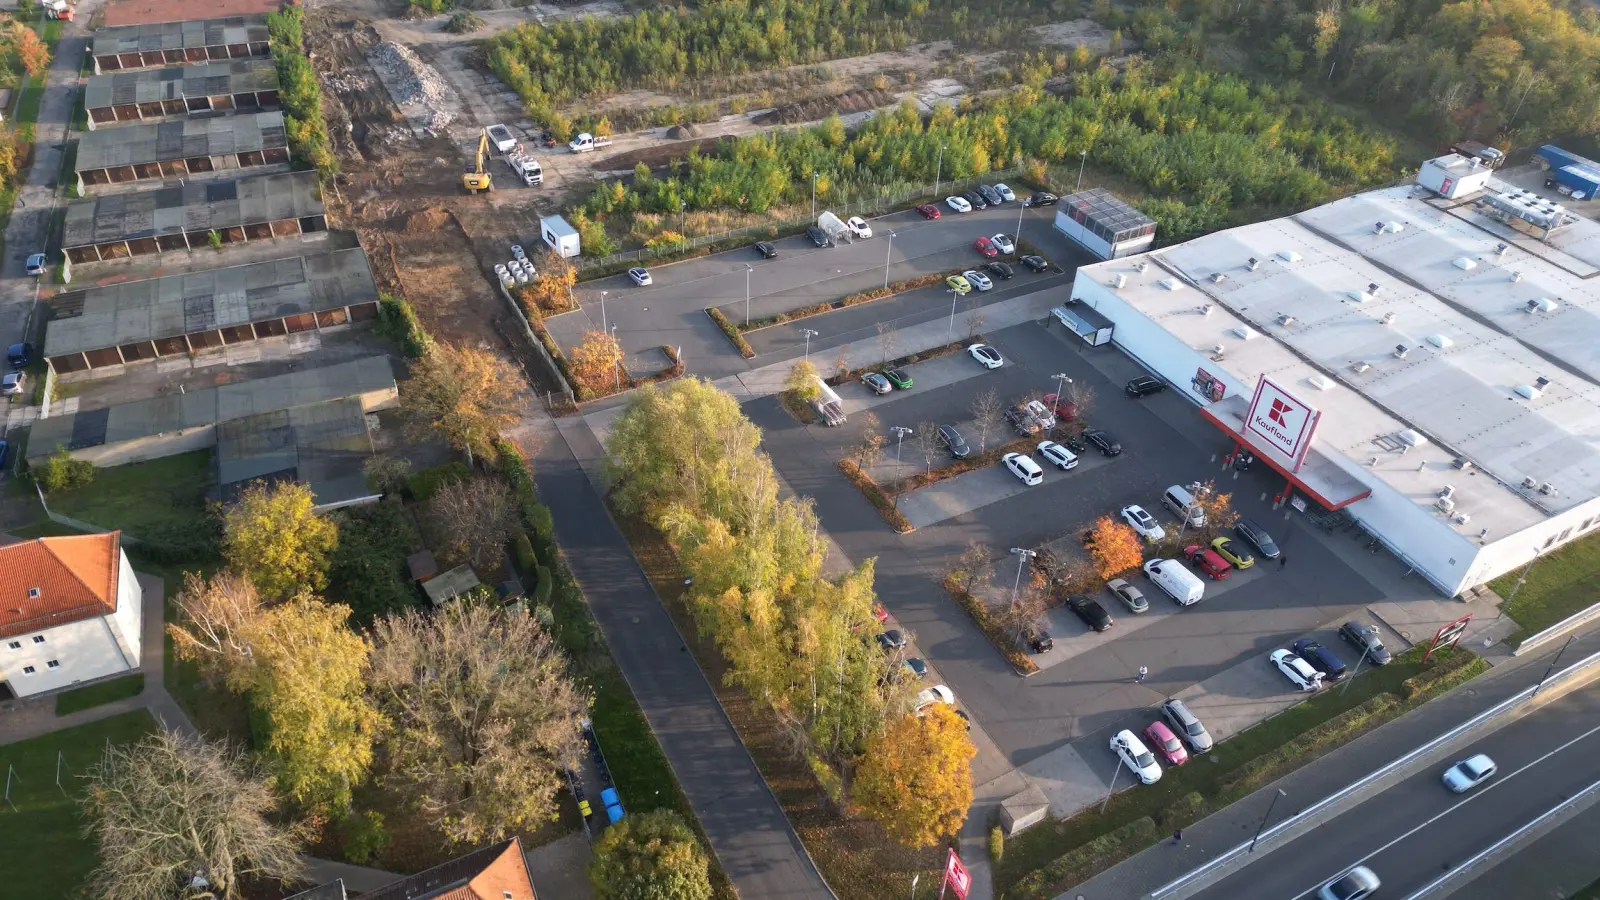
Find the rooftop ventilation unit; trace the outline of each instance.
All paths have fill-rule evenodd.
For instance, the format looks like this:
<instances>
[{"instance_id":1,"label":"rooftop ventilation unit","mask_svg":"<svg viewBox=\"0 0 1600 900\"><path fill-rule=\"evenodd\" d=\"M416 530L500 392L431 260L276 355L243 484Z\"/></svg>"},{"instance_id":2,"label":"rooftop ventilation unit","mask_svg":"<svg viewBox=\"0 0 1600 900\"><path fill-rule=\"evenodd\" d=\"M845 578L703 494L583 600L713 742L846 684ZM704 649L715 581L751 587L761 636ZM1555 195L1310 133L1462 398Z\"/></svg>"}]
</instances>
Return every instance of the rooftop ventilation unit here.
<instances>
[{"instance_id":1,"label":"rooftop ventilation unit","mask_svg":"<svg viewBox=\"0 0 1600 900\"><path fill-rule=\"evenodd\" d=\"M1375 297L1379 293L1380 287L1377 283L1369 283L1367 287L1367 292Z\"/></svg>"},{"instance_id":2,"label":"rooftop ventilation unit","mask_svg":"<svg viewBox=\"0 0 1600 900\"><path fill-rule=\"evenodd\" d=\"M1168 290L1175 292L1181 290L1184 286L1176 277L1169 277L1161 280L1159 283Z\"/></svg>"},{"instance_id":3,"label":"rooftop ventilation unit","mask_svg":"<svg viewBox=\"0 0 1600 900\"><path fill-rule=\"evenodd\" d=\"M1326 376L1321 374L1314 374L1308 378L1308 382L1317 389L1323 391L1329 390L1334 386L1334 382Z\"/></svg>"},{"instance_id":4,"label":"rooftop ventilation unit","mask_svg":"<svg viewBox=\"0 0 1600 900\"><path fill-rule=\"evenodd\" d=\"M1530 314L1541 312L1547 313L1552 312L1559 308L1559 304L1555 301L1549 298L1539 298L1535 299L1531 299L1526 303L1525 311Z\"/></svg>"},{"instance_id":5,"label":"rooftop ventilation unit","mask_svg":"<svg viewBox=\"0 0 1600 900\"><path fill-rule=\"evenodd\" d=\"M1469 271L1477 267L1477 262L1467 257L1459 257L1452 262L1456 268Z\"/></svg>"},{"instance_id":6,"label":"rooftop ventilation unit","mask_svg":"<svg viewBox=\"0 0 1600 900\"><path fill-rule=\"evenodd\" d=\"M1427 337L1426 339L1428 343L1440 349L1447 349L1453 346L1453 340L1447 336L1442 334L1435 334Z\"/></svg>"},{"instance_id":7,"label":"rooftop ventilation unit","mask_svg":"<svg viewBox=\"0 0 1600 900\"><path fill-rule=\"evenodd\" d=\"M1528 191L1513 190L1505 193L1486 192L1476 203L1478 210L1491 218L1508 223L1512 220L1521 220L1550 232L1574 223L1576 218L1565 211L1563 207Z\"/></svg>"},{"instance_id":8,"label":"rooftop ventilation unit","mask_svg":"<svg viewBox=\"0 0 1600 900\"><path fill-rule=\"evenodd\" d=\"M1471 515L1464 513L1459 513L1452 517L1453 522L1458 525L1467 525L1471 520Z\"/></svg>"},{"instance_id":9,"label":"rooftop ventilation unit","mask_svg":"<svg viewBox=\"0 0 1600 900\"><path fill-rule=\"evenodd\" d=\"M1249 258L1247 261L1246 266L1249 271L1254 271L1258 269L1260 265L1259 261L1255 258Z\"/></svg>"},{"instance_id":10,"label":"rooftop ventilation unit","mask_svg":"<svg viewBox=\"0 0 1600 900\"><path fill-rule=\"evenodd\" d=\"M1258 332L1246 325L1242 325L1235 328L1230 329L1230 333L1239 338L1247 341L1253 339L1258 336Z\"/></svg>"},{"instance_id":11,"label":"rooftop ventilation unit","mask_svg":"<svg viewBox=\"0 0 1600 900\"><path fill-rule=\"evenodd\" d=\"M1286 314L1282 314L1277 317L1277 321L1280 326L1287 327L1292 326L1296 320L1294 316Z\"/></svg>"},{"instance_id":12,"label":"rooftop ventilation unit","mask_svg":"<svg viewBox=\"0 0 1600 900\"><path fill-rule=\"evenodd\" d=\"M1498 243L1496 249L1496 255L1504 256L1509 251L1509 245L1502 243Z\"/></svg>"},{"instance_id":13,"label":"rooftop ventilation unit","mask_svg":"<svg viewBox=\"0 0 1600 900\"><path fill-rule=\"evenodd\" d=\"M1351 363L1351 370L1357 374L1362 374L1371 369L1370 363L1363 361L1356 361Z\"/></svg>"},{"instance_id":14,"label":"rooftop ventilation unit","mask_svg":"<svg viewBox=\"0 0 1600 900\"><path fill-rule=\"evenodd\" d=\"M1396 359L1405 359L1408 355L1411 349L1407 346L1402 344L1396 346L1393 354Z\"/></svg>"},{"instance_id":15,"label":"rooftop ventilation unit","mask_svg":"<svg viewBox=\"0 0 1600 900\"><path fill-rule=\"evenodd\" d=\"M1210 277L1211 283L1221 283L1225 281L1227 276L1221 272L1215 272Z\"/></svg>"},{"instance_id":16,"label":"rooftop ventilation unit","mask_svg":"<svg viewBox=\"0 0 1600 900\"><path fill-rule=\"evenodd\" d=\"M1434 503L1434 507L1441 512L1448 515L1454 511L1456 504L1451 498L1440 496Z\"/></svg>"},{"instance_id":17,"label":"rooftop ventilation unit","mask_svg":"<svg viewBox=\"0 0 1600 900\"><path fill-rule=\"evenodd\" d=\"M1547 388L1551 381L1551 380L1542 376L1536 378L1535 385L1541 389Z\"/></svg>"},{"instance_id":18,"label":"rooftop ventilation unit","mask_svg":"<svg viewBox=\"0 0 1600 900\"><path fill-rule=\"evenodd\" d=\"M1537 488L1539 484L1539 480L1531 476L1525 476L1521 484L1523 488L1531 490Z\"/></svg>"},{"instance_id":19,"label":"rooftop ventilation unit","mask_svg":"<svg viewBox=\"0 0 1600 900\"><path fill-rule=\"evenodd\" d=\"M1477 538L1481 541L1485 540L1489 533L1490 529L1484 526L1480 531Z\"/></svg>"},{"instance_id":20,"label":"rooftop ventilation unit","mask_svg":"<svg viewBox=\"0 0 1600 900\"><path fill-rule=\"evenodd\" d=\"M1214 359L1219 359L1225 354L1225 346L1220 343L1213 346L1212 351Z\"/></svg>"},{"instance_id":21,"label":"rooftop ventilation unit","mask_svg":"<svg viewBox=\"0 0 1600 900\"><path fill-rule=\"evenodd\" d=\"M1208 317L1215 311L1215 304L1206 303L1200 309L1200 314L1204 317Z\"/></svg>"},{"instance_id":22,"label":"rooftop ventilation unit","mask_svg":"<svg viewBox=\"0 0 1600 900\"><path fill-rule=\"evenodd\" d=\"M1278 252L1277 256L1282 262L1291 263L1300 261L1304 258L1297 251L1291 250Z\"/></svg>"},{"instance_id":23,"label":"rooftop ventilation unit","mask_svg":"<svg viewBox=\"0 0 1600 900\"><path fill-rule=\"evenodd\" d=\"M1384 233L1386 229L1386 223L1379 221L1374 224L1374 233L1379 234Z\"/></svg>"},{"instance_id":24,"label":"rooftop ventilation unit","mask_svg":"<svg viewBox=\"0 0 1600 900\"><path fill-rule=\"evenodd\" d=\"M1381 319L1381 323L1386 326L1393 325L1397 318L1397 314L1392 311L1385 313Z\"/></svg>"},{"instance_id":25,"label":"rooftop ventilation unit","mask_svg":"<svg viewBox=\"0 0 1600 900\"><path fill-rule=\"evenodd\" d=\"M1543 394L1540 388L1530 385L1518 385L1513 389L1516 394L1530 401L1538 399Z\"/></svg>"},{"instance_id":26,"label":"rooftop ventilation unit","mask_svg":"<svg viewBox=\"0 0 1600 900\"><path fill-rule=\"evenodd\" d=\"M1523 276L1520 271L1513 271L1511 277L1512 283L1518 283L1522 280Z\"/></svg>"},{"instance_id":27,"label":"rooftop ventilation unit","mask_svg":"<svg viewBox=\"0 0 1600 900\"><path fill-rule=\"evenodd\" d=\"M1455 469L1470 472L1474 465L1470 460L1464 457L1456 457L1452 464Z\"/></svg>"},{"instance_id":28,"label":"rooftop ventilation unit","mask_svg":"<svg viewBox=\"0 0 1600 900\"><path fill-rule=\"evenodd\" d=\"M1120 273L1115 276L1113 284L1116 289L1120 289L1126 286L1127 282L1127 274Z\"/></svg>"},{"instance_id":29,"label":"rooftop ventilation unit","mask_svg":"<svg viewBox=\"0 0 1600 900\"><path fill-rule=\"evenodd\" d=\"M1428 439L1418 432L1412 429L1406 429L1399 431L1394 435L1397 440L1408 448L1424 445L1428 443Z\"/></svg>"},{"instance_id":30,"label":"rooftop ventilation unit","mask_svg":"<svg viewBox=\"0 0 1600 900\"><path fill-rule=\"evenodd\" d=\"M1136 265L1137 270L1142 273L1148 270L1149 265L1148 261L1140 260Z\"/></svg>"},{"instance_id":31,"label":"rooftop ventilation unit","mask_svg":"<svg viewBox=\"0 0 1600 900\"><path fill-rule=\"evenodd\" d=\"M1442 499L1452 499L1455 492L1455 486L1447 484L1438 492L1438 497Z\"/></svg>"},{"instance_id":32,"label":"rooftop ventilation unit","mask_svg":"<svg viewBox=\"0 0 1600 900\"><path fill-rule=\"evenodd\" d=\"M1551 482L1542 482L1538 488L1539 494L1553 497L1558 495L1559 491Z\"/></svg>"}]
</instances>

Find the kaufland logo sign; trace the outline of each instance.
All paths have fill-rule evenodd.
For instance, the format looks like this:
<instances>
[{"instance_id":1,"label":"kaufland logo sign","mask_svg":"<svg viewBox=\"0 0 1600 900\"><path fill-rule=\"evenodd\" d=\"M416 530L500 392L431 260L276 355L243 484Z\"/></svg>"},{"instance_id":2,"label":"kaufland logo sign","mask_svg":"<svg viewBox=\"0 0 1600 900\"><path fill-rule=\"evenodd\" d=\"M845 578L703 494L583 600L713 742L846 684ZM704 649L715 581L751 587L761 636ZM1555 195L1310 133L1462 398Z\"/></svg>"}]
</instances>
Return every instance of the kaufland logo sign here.
<instances>
[{"instance_id":1,"label":"kaufland logo sign","mask_svg":"<svg viewBox=\"0 0 1600 900\"><path fill-rule=\"evenodd\" d=\"M1292 465L1294 470L1298 470L1309 447L1321 413L1267 377L1262 377L1245 419L1245 431L1257 448L1273 451Z\"/></svg>"}]
</instances>

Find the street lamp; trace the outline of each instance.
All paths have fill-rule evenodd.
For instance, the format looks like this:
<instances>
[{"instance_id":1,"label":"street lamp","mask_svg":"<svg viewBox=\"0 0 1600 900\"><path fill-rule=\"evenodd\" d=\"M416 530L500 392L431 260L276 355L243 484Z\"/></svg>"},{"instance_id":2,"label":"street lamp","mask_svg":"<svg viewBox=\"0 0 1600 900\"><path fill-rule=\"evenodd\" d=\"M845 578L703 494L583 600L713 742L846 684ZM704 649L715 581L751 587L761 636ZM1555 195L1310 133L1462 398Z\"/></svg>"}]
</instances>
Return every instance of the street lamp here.
<instances>
[{"instance_id":1,"label":"street lamp","mask_svg":"<svg viewBox=\"0 0 1600 900\"><path fill-rule=\"evenodd\" d=\"M1578 635L1572 634L1562 646L1539 681L1530 697L1530 700L1537 696L1543 685L1550 676L1567 648L1573 642L1578 639Z\"/></svg>"},{"instance_id":2,"label":"street lamp","mask_svg":"<svg viewBox=\"0 0 1600 900\"><path fill-rule=\"evenodd\" d=\"M1121 757L1118 756L1115 770L1104 802L1100 811L1103 815L1113 795L1117 779L1124 764Z\"/></svg>"},{"instance_id":3,"label":"street lamp","mask_svg":"<svg viewBox=\"0 0 1600 900\"><path fill-rule=\"evenodd\" d=\"M805 358L809 359L809 342L812 337L819 336L820 333L811 329L801 329L801 332L805 340Z\"/></svg>"},{"instance_id":4,"label":"street lamp","mask_svg":"<svg viewBox=\"0 0 1600 900\"><path fill-rule=\"evenodd\" d=\"M953 323L956 310L956 304L959 297L958 292L953 288L949 288L952 295L952 304L947 333L947 337L953 337Z\"/></svg>"},{"instance_id":5,"label":"street lamp","mask_svg":"<svg viewBox=\"0 0 1600 900\"><path fill-rule=\"evenodd\" d=\"M939 149L938 158L936 166L936 181L934 193L935 197L939 193L940 179L942 172L942 154L946 148L944 144Z\"/></svg>"},{"instance_id":6,"label":"street lamp","mask_svg":"<svg viewBox=\"0 0 1600 900\"><path fill-rule=\"evenodd\" d=\"M912 428L900 426L891 426L890 430L897 436L896 449L896 478L898 482L901 478L901 449L904 437L915 433ZM892 505L897 509L899 492L897 491L892 500Z\"/></svg>"},{"instance_id":7,"label":"street lamp","mask_svg":"<svg viewBox=\"0 0 1600 900\"><path fill-rule=\"evenodd\" d=\"M1020 201L1018 203L1018 220L1013 238L1015 243L1020 241L1020 233L1023 217L1023 213L1027 207Z\"/></svg>"},{"instance_id":8,"label":"street lamp","mask_svg":"<svg viewBox=\"0 0 1600 900\"><path fill-rule=\"evenodd\" d=\"M747 274L746 283L746 312L744 325L748 328L750 323L750 309L751 297L750 278L753 271L753 265L746 263Z\"/></svg>"},{"instance_id":9,"label":"street lamp","mask_svg":"<svg viewBox=\"0 0 1600 900\"><path fill-rule=\"evenodd\" d=\"M612 325L610 331L614 345L619 349L619 358L616 363L614 384L616 389L620 390L620 376L623 366L623 362L620 344L617 342L616 333L616 326Z\"/></svg>"},{"instance_id":10,"label":"street lamp","mask_svg":"<svg viewBox=\"0 0 1600 900\"><path fill-rule=\"evenodd\" d=\"M1066 373L1058 373L1052 376L1058 380L1058 389L1056 393L1056 405L1058 409L1064 399L1063 393L1064 389L1064 384L1073 381Z\"/></svg>"},{"instance_id":11,"label":"street lamp","mask_svg":"<svg viewBox=\"0 0 1600 900\"><path fill-rule=\"evenodd\" d=\"M884 284L884 288L887 289L889 284L889 270L892 251L892 242L896 234L892 231L887 234L888 240L888 249L886 253Z\"/></svg>"},{"instance_id":12,"label":"street lamp","mask_svg":"<svg viewBox=\"0 0 1600 900\"><path fill-rule=\"evenodd\" d=\"M600 294L602 313L602 332L606 332L608 331L605 307L605 299L609 292L610 291L602 290Z\"/></svg>"},{"instance_id":13,"label":"street lamp","mask_svg":"<svg viewBox=\"0 0 1600 900\"><path fill-rule=\"evenodd\" d=\"M811 217L814 221L816 217L815 207L816 191L816 185L819 173L814 170L811 174Z\"/></svg>"},{"instance_id":14,"label":"street lamp","mask_svg":"<svg viewBox=\"0 0 1600 900\"><path fill-rule=\"evenodd\" d=\"M1010 549L1011 553L1018 556L1018 568L1016 577L1014 581L1012 605L1016 607L1018 601L1020 585L1020 578L1025 564L1029 560L1037 556L1037 551L1016 547Z\"/></svg>"},{"instance_id":15,"label":"street lamp","mask_svg":"<svg viewBox=\"0 0 1600 900\"><path fill-rule=\"evenodd\" d=\"M1505 605L1510 604L1513 600L1531 572L1531 570L1540 558L1543 548L1536 547L1532 558L1522 571L1512 590L1501 607L1502 611Z\"/></svg>"},{"instance_id":16,"label":"street lamp","mask_svg":"<svg viewBox=\"0 0 1600 900\"><path fill-rule=\"evenodd\" d=\"M1080 170L1077 179L1077 184L1074 192L1081 191L1081 182L1087 155L1087 149L1080 151Z\"/></svg>"},{"instance_id":17,"label":"street lamp","mask_svg":"<svg viewBox=\"0 0 1600 900\"><path fill-rule=\"evenodd\" d=\"M1287 796L1284 790L1278 789L1275 793L1257 830L1251 841L1247 853L1253 853L1260 836L1266 825L1276 804L1279 799Z\"/></svg>"}]
</instances>

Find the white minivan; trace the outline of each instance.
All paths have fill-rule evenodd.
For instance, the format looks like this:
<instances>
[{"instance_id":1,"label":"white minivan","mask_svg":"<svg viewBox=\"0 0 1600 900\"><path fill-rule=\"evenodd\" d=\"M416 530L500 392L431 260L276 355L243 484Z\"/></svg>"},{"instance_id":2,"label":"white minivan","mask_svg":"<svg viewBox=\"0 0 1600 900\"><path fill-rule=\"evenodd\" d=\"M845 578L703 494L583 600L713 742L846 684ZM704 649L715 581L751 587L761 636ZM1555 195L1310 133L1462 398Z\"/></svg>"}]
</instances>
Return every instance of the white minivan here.
<instances>
[{"instance_id":1,"label":"white minivan","mask_svg":"<svg viewBox=\"0 0 1600 900\"><path fill-rule=\"evenodd\" d=\"M1202 601L1204 592L1204 583L1177 560L1169 559L1154 559L1145 563L1143 567L1146 574L1161 590L1169 595L1181 606L1188 606Z\"/></svg>"},{"instance_id":2,"label":"white minivan","mask_svg":"<svg viewBox=\"0 0 1600 900\"><path fill-rule=\"evenodd\" d=\"M1188 490L1181 486L1173 485L1166 489L1162 498L1163 505L1181 520L1185 520L1186 528L1203 528L1207 522L1203 508Z\"/></svg>"}]
</instances>

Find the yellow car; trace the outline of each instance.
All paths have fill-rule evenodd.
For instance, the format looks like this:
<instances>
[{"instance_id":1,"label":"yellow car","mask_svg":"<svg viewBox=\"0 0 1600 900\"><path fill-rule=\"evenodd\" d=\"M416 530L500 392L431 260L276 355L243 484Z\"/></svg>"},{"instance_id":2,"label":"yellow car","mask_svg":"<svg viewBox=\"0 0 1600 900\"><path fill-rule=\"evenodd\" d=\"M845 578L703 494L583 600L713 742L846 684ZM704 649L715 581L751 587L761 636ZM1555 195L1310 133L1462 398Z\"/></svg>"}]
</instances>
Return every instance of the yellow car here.
<instances>
[{"instance_id":1,"label":"yellow car","mask_svg":"<svg viewBox=\"0 0 1600 900\"><path fill-rule=\"evenodd\" d=\"M972 290L972 286L968 280L960 275L952 275L947 278L946 282L948 286L958 294L963 296L967 294Z\"/></svg>"},{"instance_id":2,"label":"yellow car","mask_svg":"<svg viewBox=\"0 0 1600 900\"><path fill-rule=\"evenodd\" d=\"M1212 543L1212 549L1226 560L1236 569L1245 569L1254 565L1255 560L1252 554L1240 544L1227 537L1218 537Z\"/></svg>"}]
</instances>

